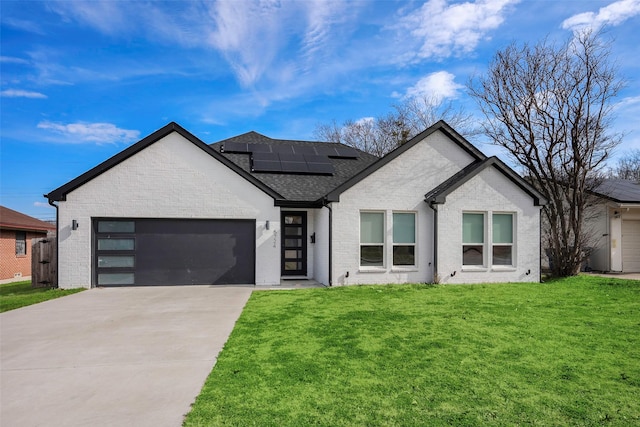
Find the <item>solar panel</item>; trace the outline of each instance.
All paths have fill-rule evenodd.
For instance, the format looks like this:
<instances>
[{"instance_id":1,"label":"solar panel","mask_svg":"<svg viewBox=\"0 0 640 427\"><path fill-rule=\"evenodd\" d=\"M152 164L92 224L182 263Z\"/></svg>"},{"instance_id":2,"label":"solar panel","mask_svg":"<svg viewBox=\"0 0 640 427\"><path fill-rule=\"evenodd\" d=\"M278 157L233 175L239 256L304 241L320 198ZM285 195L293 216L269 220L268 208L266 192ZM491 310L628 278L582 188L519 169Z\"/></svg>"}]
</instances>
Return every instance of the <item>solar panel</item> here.
<instances>
[{"instance_id":1,"label":"solar panel","mask_svg":"<svg viewBox=\"0 0 640 427\"><path fill-rule=\"evenodd\" d=\"M307 155L307 154L311 155L315 155L317 154L316 150L314 146L307 145L305 146L297 146L293 147L295 152L294 153Z\"/></svg>"},{"instance_id":2,"label":"solar panel","mask_svg":"<svg viewBox=\"0 0 640 427\"><path fill-rule=\"evenodd\" d=\"M248 144L248 148L249 152L255 153L260 152L268 152L268 153L272 152L271 146L267 144L250 144L252 143Z\"/></svg>"},{"instance_id":3,"label":"solar panel","mask_svg":"<svg viewBox=\"0 0 640 427\"><path fill-rule=\"evenodd\" d=\"M273 145L272 147L272 151L276 153L294 153L293 147L290 145Z\"/></svg>"},{"instance_id":4,"label":"solar panel","mask_svg":"<svg viewBox=\"0 0 640 427\"><path fill-rule=\"evenodd\" d=\"M252 171L259 172L283 172L282 167L279 161L257 160L254 157L252 164Z\"/></svg>"},{"instance_id":5,"label":"solar panel","mask_svg":"<svg viewBox=\"0 0 640 427\"><path fill-rule=\"evenodd\" d=\"M322 155L335 155L336 151L334 150L333 146L325 144L317 144L319 145L315 147L317 154Z\"/></svg>"},{"instance_id":6,"label":"solar panel","mask_svg":"<svg viewBox=\"0 0 640 427\"><path fill-rule=\"evenodd\" d=\"M308 165L304 161L300 162L286 161L281 161L282 172L297 173L308 173L309 171Z\"/></svg>"},{"instance_id":7,"label":"solar panel","mask_svg":"<svg viewBox=\"0 0 640 427\"><path fill-rule=\"evenodd\" d=\"M232 153L249 153L248 147L248 143L229 142L225 142L223 145L223 152Z\"/></svg>"},{"instance_id":8,"label":"solar panel","mask_svg":"<svg viewBox=\"0 0 640 427\"><path fill-rule=\"evenodd\" d=\"M304 156L302 154L286 153L278 153L279 157L281 161L303 162L305 162Z\"/></svg>"},{"instance_id":9,"label":"solar panel","mask_svg":"<svg viewBox=\"0 0 640 427\"><path fill-rule=\"evenodd\" d=\"M263 152L255 152L251 155L253 160L266 161L280 161L280 157L277 153Z\"/></svg>"},{"instance_id":10,"label":"solar panel","mask_svg":"<svg viewBox=\"0 0 640 427\"><path fill-rule=\"evenodd\" d=\"M309 173L315 174L332 175L333 175L334 171L334 166L330 163L309 163L307 164Z\"/></svg>"},{"instance_id":11,"label":"solar panel","mask_svg":"<svg viewBox=\"0 0 640 427\"><path fill-rule=\"evenodd\" d=\"M347 158L357 158L358 156L358 152L354 149L350 147L344 146L338 146L340 147L335 147L335 151L337 152L337 156L334 157Z\"/></svg>"},{"instance_id":12,"label":"solar panel","mask_svg":"<svg viewBox=\"0 0 640 427\"><path fill-rule=\"evenodd\" d=\"M308 163L325 163L330 164L330 161L328 157L320 155L305 154L304 156L304 160Z\"/></svg>"}]
</instances>

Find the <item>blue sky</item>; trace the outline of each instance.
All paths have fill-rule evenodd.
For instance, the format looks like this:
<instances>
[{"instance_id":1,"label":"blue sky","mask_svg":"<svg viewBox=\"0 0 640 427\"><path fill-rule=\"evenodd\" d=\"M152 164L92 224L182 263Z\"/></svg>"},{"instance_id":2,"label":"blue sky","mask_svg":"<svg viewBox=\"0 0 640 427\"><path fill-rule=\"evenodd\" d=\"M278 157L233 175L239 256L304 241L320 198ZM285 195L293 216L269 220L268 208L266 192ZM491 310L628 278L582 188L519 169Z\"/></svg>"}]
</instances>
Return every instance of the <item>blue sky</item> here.
<instances>
[{"instance_id":1,"label":"blue sky","mask_svg":"<svg viewBox=\"0 0 640 427\"><path fill-rule=\"evenodd\" d=\"M640 0L600 1L579 0L387 1L121 1L0 1L1 39L1 139L0 204L42 219L53 219L55 212L42 196L173 120L208 143L253 130L280 139L312 139L316 124L383 115L406 96L423 93L451 100L474 115L479 113L473 101L466 95L465 85L472 75L482 74L494 53L513 41L534 43L546 37L563 42L579 27L603 28L612 45L612 52L627 85L617 100L615 129L626 136L614 156L640 147L640 34ZM500 154L479 137L470 140L488 154Z\"/></svg>"}]
</instances>

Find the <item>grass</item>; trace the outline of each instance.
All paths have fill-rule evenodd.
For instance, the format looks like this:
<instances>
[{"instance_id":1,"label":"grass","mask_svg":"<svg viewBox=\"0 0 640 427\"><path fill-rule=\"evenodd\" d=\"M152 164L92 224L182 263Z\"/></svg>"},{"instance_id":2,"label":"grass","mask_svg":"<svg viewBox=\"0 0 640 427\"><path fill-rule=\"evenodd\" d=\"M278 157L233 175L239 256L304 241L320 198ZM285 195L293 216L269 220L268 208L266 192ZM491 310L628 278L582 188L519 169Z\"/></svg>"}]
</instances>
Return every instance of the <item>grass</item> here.
<instances>
[{"instance_id":1,"label":"grass","mask_svg":"<svg viewBox=\"0 0 640 427\"><path fill-rule=\"evenodd\" d=\"M527 425L538 426L619 426L640 425L640 282L581 276L542 284L364 286L288 291L254 292L185 421L186 426L234 425L239 426L425 426Z\"/></svg>"},{"instance_id":2,"label":"grass","mask_svg":"<svg viewBox=\"0 0 640 427\"><path fill-rule=\"evenodd\" d=\"M30 305L57 298L82 291L83 289L71 289L67 290L44 288L31 288L31 281L23 281L4 284L0 284L0 312L3 312Z\"/></svg>"}]
</instances>

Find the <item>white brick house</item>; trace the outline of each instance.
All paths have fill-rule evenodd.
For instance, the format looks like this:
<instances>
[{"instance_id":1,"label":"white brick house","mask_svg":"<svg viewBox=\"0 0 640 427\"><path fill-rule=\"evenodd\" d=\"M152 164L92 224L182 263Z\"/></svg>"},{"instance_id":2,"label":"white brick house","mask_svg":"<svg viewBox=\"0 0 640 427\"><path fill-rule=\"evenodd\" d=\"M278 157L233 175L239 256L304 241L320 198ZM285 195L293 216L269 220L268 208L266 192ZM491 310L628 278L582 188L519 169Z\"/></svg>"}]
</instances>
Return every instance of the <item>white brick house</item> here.
<instances>
[{"instance_id":1,"label":"white brick house","mask_svg":"<svg viewBox=\"0 0 640 427\"><path fill-rule=\"evenodd\" d=\"M369 283L439 282L456 283L538 281L540 277L540 209L545 199L498 159L486 157L445 123L441 121L381 159L339 144L271 139L253 131L209 146L173 122L46 196L58 208L59 264L59 287L73 287L202 284L235 284L276 285L286 278L310 278L329 286Z\"/></svg>"}]
</instances>

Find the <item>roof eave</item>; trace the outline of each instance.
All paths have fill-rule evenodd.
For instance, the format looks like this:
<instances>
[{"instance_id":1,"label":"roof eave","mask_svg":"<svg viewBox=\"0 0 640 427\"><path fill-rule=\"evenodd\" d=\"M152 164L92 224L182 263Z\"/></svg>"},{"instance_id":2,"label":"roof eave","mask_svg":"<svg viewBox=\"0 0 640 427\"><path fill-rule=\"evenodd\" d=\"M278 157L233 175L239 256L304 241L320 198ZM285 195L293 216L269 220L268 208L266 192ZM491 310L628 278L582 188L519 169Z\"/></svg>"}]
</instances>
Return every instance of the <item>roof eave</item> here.
<instances>
[{"instance_id":1,"label":"roof eave","mask_svg":"<svg viewBox=\"0 0 640 427\"><path fill-rule=\"evenodd\" d=\"M293 200L279 199L275 201L274 205L278 207L291 208L320 208L324 206L323 200L321 199L313 201L301 201Z\"/></svg>"}]
</instances>

